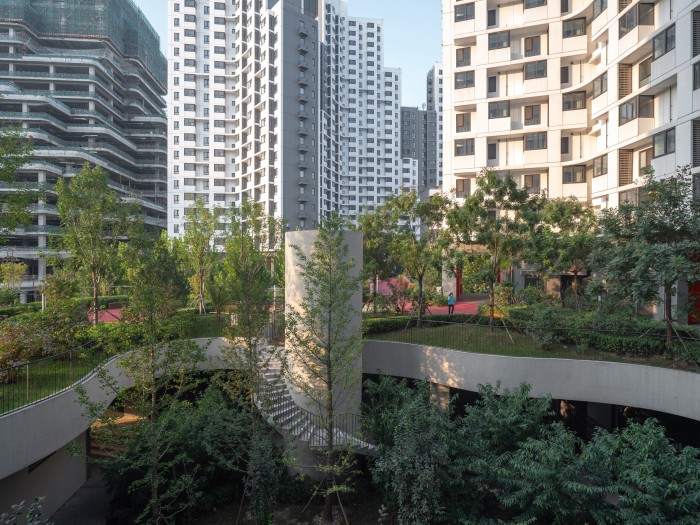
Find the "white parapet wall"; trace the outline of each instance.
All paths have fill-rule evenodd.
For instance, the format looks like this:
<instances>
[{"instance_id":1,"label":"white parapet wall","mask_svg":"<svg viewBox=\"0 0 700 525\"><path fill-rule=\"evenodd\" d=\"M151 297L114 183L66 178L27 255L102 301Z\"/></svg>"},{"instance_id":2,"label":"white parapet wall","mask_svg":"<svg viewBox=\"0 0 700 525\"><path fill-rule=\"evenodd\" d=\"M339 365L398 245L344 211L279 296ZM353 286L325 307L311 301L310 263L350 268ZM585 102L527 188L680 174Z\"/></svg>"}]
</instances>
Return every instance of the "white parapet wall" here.
<instances>
[{"instance_id":1,"label":"white parapet wall","mask_svg":"<svg viewBox=\"0 0 700 525\"><path fill-rule=\"evenodd\" d=\"M550 358L511 357L473 353L436 347L385 341L366 341L363 356L363 372L367 374L383 373L392 376L428 380L432 383L475 392L479 384L494 384L500 380L502 388L513 388L524 382L531 384L533 396L551 395L554 399L569 399L650 409L700 421L700 373L626 363Z\"/></svg>"}]
</instances>

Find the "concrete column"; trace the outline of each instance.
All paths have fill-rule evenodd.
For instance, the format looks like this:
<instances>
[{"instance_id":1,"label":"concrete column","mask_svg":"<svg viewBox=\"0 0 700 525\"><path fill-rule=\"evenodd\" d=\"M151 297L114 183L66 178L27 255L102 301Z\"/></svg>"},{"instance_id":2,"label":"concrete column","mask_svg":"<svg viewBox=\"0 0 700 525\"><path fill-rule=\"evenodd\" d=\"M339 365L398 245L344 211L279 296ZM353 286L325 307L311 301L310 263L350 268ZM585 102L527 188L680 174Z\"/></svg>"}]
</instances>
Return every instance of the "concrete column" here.
<instances>
[{"instance_id":1,"label":"concrete column","mask_svg":"<svg viewBox=\"0 0 700 525\"><path fill-rule=\"evenodd\" d=\"M318 231L305 231L287 232L285 240L285 298L288 311L291 307L300 312L300 306L305 298L304 280L301 275L299 267L300 261L293 246L297 247L307 257L313 253L315 242L318 236ZM339 384L334 386L334 390L337 403L336 408L336 414L360 414L362 361L360 353L350 383L352 384L351 391ZM356 261L355 270L355 275L359 275L362 268L362 235L358 232L345 232L345 241L348 246L348 256ZM353 296L349 305L356 313L354 320L347 327L348 332L361 330L361 315L362 299L360 286ZM298 405L314 413L320 413L320 408L299 392L291 388L292 397ZM299 362L293 362L289 364L293 373L303 375L307 373L303 364ZM286 338L288 346L290 339Z\"/></svg>"},{"instance_id":2,"label":"concrete column","mask_svg":"<svg viewBox=\"0 0 700 525\"><path fill-rule=\"evenodd\" d=\"M435 383L431 383L431 395L436 404L444 410L448 409L451 398L449 385L447 386Z\"/></svg>"},{"instance_id":3,"label":"concrete column","mask_svg":"<svg viewBox=\"0 0 700 525\"><path fill-rule=\"evenodd\" d=\"M588 402L588 416L597 422L607 430L612 430L612 405L605 403L600 403Z\"/></svg>"}]
</instances>

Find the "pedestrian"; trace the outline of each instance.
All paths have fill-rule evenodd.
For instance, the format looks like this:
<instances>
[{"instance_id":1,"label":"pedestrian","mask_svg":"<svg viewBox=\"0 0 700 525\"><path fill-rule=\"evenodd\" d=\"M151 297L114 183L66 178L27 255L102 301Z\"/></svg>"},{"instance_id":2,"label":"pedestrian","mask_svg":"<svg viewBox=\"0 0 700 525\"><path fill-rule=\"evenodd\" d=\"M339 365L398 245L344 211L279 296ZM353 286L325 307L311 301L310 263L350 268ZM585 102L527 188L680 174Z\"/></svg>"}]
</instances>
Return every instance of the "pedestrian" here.
<instances>
[{"instance_id":1,"label":"pedestrian","mask_svg":"<svg viewBox=\"0 0 700 525\"><path fill-rule=\"evenodd\" d=\"M448 310L448 314L454 314L455 300L455 298L452 292L450 292L447 299Z\"/></svg>"}]
</instances>

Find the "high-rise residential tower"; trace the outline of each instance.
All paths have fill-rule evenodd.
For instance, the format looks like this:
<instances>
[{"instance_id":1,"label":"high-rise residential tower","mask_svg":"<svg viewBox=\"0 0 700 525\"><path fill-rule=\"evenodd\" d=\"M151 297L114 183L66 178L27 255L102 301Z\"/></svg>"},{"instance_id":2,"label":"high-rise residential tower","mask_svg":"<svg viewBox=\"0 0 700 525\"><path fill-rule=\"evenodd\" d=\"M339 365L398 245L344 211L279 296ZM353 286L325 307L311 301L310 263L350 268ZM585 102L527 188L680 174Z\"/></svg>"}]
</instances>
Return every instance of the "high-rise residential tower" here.
<instances>
[{"instance_id":1,"label":"high-rise residential tower","mask_svg":"<svg viewBox=\"0 0 700 525\"><path fill-rule=\"evenodd\" d=\"M386 198L400 190L402 168L400 143L401 115L400 69L385 67L383 59L385 39L382 20L350 17L347 23L348 59L347 102L347 142L348 160L347 169L342 175L341 214L353 222L361 215L386 202Z\"/></svg>"},{"instance_id":2,"label":"high-rise residential tower","mask_svg":"<svg viewBox=\"0 0 700 525\"><path fill-rule=\"evenodd\" d=\"M305 0L213 2L188 0L169 0L169 108L170 154L168 231L172 235L181 235L186 207L199 197L211 206L229 207L247 198L263 203L266 212L275 217L285 217L290 229L311 227L319 208L319 75L318 2Z\"/></svg>"},{"instance_id":3,"label":"high-rise residential tower","mask_svg":"<svg viewBox=\"0 0 700 525\"><path fill-rule=\"evenodd\" d=\"M34 142L33 160L21 169L17 179L26 188L44 190L44 196L32 206L33 224L11 234L8 244L0 248L0 258L9 258L27 263L30 275L23 284L23 290L30 292L36 289L46 275L46 266L42 256L49 236L59 233L54 184L59 178L74 176L86 162L99 166L109 174L110 185L123 196L141 204L146 223L156 228L166 227L166 121L164 96L166 92L167 62L160 50L159 37L139 9L129 0L93 0L89 2L68 2L60 0L0 0L0 127L18 126ZM12 191L11 187L0 187L0 191Z\"/></svg>"},{"instance_id":4,"label":"high-rise residential tower","mask_svg":"<svg viewBox=\"0 0 700 525\"><path fill-rule=\"evenodd\" d=\"M492 0L464 1L443 0L443 33L445 101L444 160L445 190L455 189L458 196L471 192L473 177L485 166L510 174L534 193L546 189L551 197L574 196L601 209L637 199L637 182L644 168L650 166L660 175L672 173L678 165L692 164L698 170L700 164L700 0L646 2L641 0L568 0L561 2L530 0L505 5Z\"/></svg>"},{"instance_id":5,"label":"high-rise residential tower","mask_svg":"<svg viewBox=\"0 0 700 525\"><path fill-rule=\"evenodd\" d=\"M360 213L383 202L386 196L398 190L401 168L398 132L400 117L400 71L383 67L382 21L347 17L347 1L278 0L222 2L183 0L169 0L169 67L170 153L168 230L171 235L182 234L186 208L198 197L213 207L227 208L247 198L264 203L267 213L286 220L289 230L314 228L320 215L335 212L355 221Z\"/></svg>"},{"instance_id":6,"label":"high-rise residential tower","mask_svg":"<svg viewBox=\"0 0 700 525\"><path fill-rule=\"evenodd\" d=\"M426 113L427 129L425 141L426 158L427 164L423 188L428 192L441 188L443 176L443 94L443 68L442 63L435 63L428 72L426 78Z\"/></svg>"}]
</instances>

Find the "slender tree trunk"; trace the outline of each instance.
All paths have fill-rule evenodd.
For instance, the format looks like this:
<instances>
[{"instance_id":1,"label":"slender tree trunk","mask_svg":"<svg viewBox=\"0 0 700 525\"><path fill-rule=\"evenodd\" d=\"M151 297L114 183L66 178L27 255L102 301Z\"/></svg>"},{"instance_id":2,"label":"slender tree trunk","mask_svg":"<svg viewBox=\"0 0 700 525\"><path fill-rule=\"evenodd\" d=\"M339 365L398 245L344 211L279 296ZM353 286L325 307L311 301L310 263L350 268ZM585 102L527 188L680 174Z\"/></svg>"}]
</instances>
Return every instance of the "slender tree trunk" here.
<instances>
[{"instance_id":1,"label":"slender tree trunk","mask_svg":"<svg viewBox=\"0 0 700 525\"><path fill-rule=\"evenodd\" d=\"M578 276L578 272L574 270L573 275L573 282L572 287L574 295L575 300L575 304L577 313L580 313L579 292L579 288L577 276Z\"/></svg>"},{"instance_id":2,"label":"slender tree trunk","mask_svg":"<svg viewBox=\"0 0 700 525\"><path fill-rule=\"evenodd\" d=\"M333 313L332 309L333 299L331 290L331 298L327 313L327 326L328 332L326 362L326 379L325 377L327 395L326 400L326 412L327 420L326 427L327 437L326 472L327 480L326 482L327 492L325 496L324 507L322 518L324 524L333 523L332 508L333 496L330 492L330 489L333 485L335 480L334 476L329 477L335 460L334 439L334 401L333 396L334 392L333 377L333 360L332 331Z\"/></svg>"},{"instance_id":3,"label":"slender tree trunk","mask_svg":"<svg viewBox=\"0 0 700 525\"><path fill-rule=\"evenodd\" d=\"M423 275L418 276L418 292L419 296L418 301L418 310L417 327L421 329L423 317Z\"/></svg>"},{"instance_id":4,"label":"slender tree trunk","mask_svg":"<svg viewBox=\"0 0 700 525\"><path fill-rule=\"evenodd\" d=\"M667 284L664 287L664 318L666 325L666 348L669 355L673 358L673 332L672 321L673 323L672 314L672 300L671 285Z\"/></svg>"},{"instance_id":5,"label":"slender tree trunk","mask_svg":"<svg viewBox=\"0 0 700 525\"><path fill-rule=\"evenodd\" d=\"M199 291L198 289L199 301L199 310L200 316L207 312L205 311L204 296L204 271L200 269L198 278L199 282L198 285Z\"/></svg>"},{"instance_id":6,"label":"slender tree trunk","mask_svg":"<svg viewBox=\"0 0 700 525\"><path fill-rule=\"evenodd\" d=\"M376 317L377 311L377 298L378 292L377 294L378 280L378 275L376 272L373 277L373 311Z\"/></svg>"},{"instance_id":7,"label":"slender tree trunk","mask_svg":"<svg viewBox=\"0 0 700 525\"><path fill-rule=\"evenodd\" d=\"M154 524L158 524L160 517L160 507L158 491L158 454L157 441L154 440L155 434L156 418L157 400L156 381L155 358L155 350L152 344L151 349L151 390L150 394L151 398L150 431L150 441L151 455L150 459L151 465L151 490L152 512L152 519Z\"/></svg>"},{"instance_id":8,"label":"slender tree trunk","mask_svg":"<svg viewBox=\"0 0 700 525\"><path fill-rule=\"evenodd\" d=\"M93 311L93 325L97 325L98 321L99 305L99 277L94 270L92 273L93 289L92 303Z\"/></svg>"},{"instance_id":9,"label":"slender tree trunk","mask_svg":"<svg viewBox=\"0 0 700 525\"><path fill-rule=\"evenodd\" d=\"M492 280L489 285L489 311L490 309L489 318L489 333L493 334L494 329L495 307L495 290L494 283Z\"/></svg>"}]
</instances>

